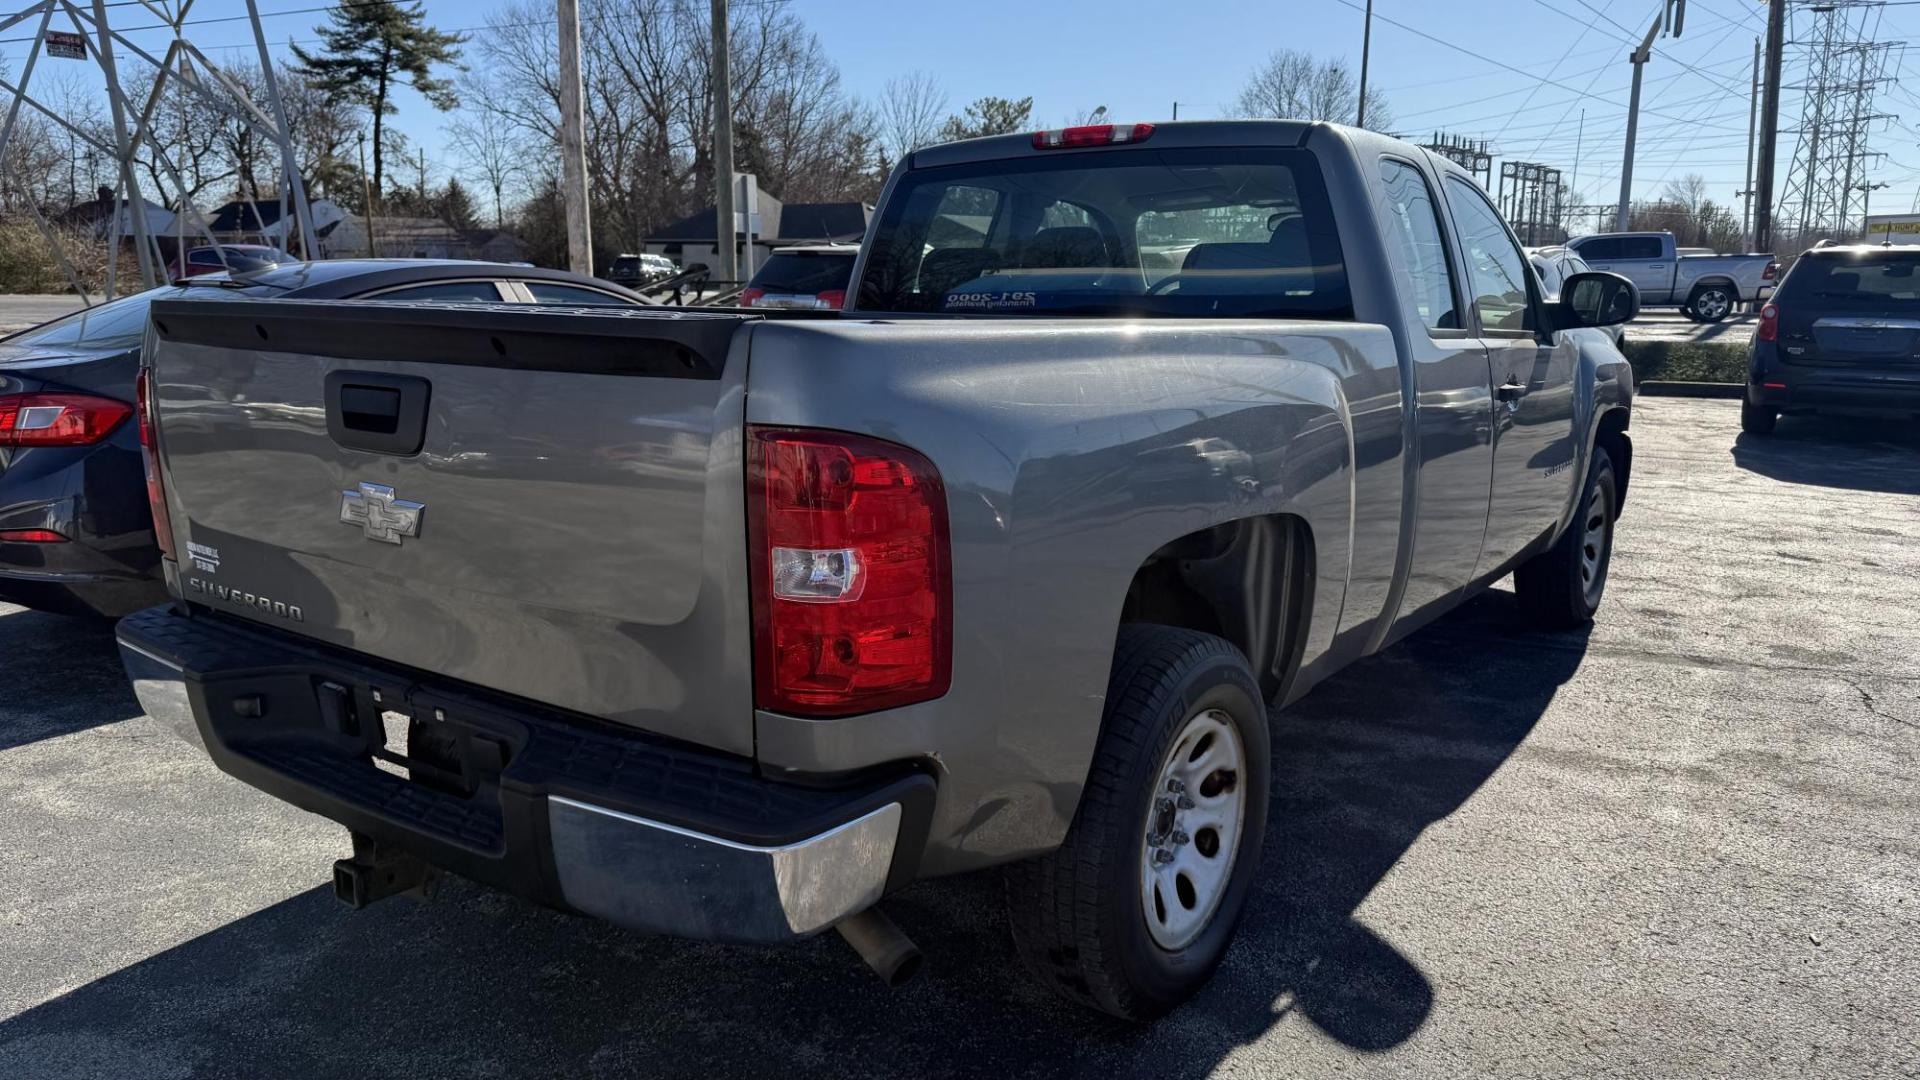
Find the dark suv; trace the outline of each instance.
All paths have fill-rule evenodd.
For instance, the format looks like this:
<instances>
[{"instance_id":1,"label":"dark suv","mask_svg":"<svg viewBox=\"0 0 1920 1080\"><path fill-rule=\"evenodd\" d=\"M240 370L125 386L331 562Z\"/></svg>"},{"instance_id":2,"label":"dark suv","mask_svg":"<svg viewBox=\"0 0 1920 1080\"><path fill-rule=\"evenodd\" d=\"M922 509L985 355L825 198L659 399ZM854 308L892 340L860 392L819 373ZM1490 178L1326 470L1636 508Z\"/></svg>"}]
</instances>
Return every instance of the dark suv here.
<instances>
[{"instance_id":1,"label":"dark suv","mask_svg":"<svg viewBox=\"0 0 1920 1080\"><path fill-rule=\"evenodd\" d=\"M1782 413L1817 412L1903 417L1920 414L1920 249L1857 245L1818 247L1803 254L1793 265L1770 302L1764 306L1754 336L1748 389L1741 414L1744 431L1769 435Z\"/></svg>"}]
</instances>

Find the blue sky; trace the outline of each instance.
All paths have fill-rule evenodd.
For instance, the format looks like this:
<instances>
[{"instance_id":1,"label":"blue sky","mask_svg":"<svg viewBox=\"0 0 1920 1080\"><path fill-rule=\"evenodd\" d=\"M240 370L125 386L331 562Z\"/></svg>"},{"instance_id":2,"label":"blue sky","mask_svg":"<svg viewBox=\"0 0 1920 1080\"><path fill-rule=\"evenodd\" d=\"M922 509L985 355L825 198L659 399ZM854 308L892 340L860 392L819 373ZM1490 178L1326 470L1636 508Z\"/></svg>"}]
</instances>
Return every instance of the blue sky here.
<instances>
[{"instance_id":1,"label":"blue sky","mask_svg":"<svg viewBox=\"0 0 1920 1080\"><path fill-rule=\"evenodd\" d=\"M1179 100L1183 119L1223 115L1252 70L1274 49L1291 48L1359 63L1363 0L978 0L938 5L886 0L791 0L792 9L820 37L853 93L874 97L888 78L919 68L939 79L956 108L979 95L1034 96L1036 121L1047 125L1102 104L1116 120L1166 119ZM1616 199L1631 69L1625 55L1652 20L1659 0L1375 0L1371 79L1385 94L1399 132L1419 137L1437 129L1493 140L1497 157L1557 165L1595 203ZM1749 72L1754 38L1763 31L1764 5L1752 0L1691 0L1683 36L1660 41L1646 70L1635 197L1653 196L1669 181L1695 171L1709 180L1711 197L1731 203L1743 180ZM1877 108L1901 115L1876 134L1873 146L1889 156L1871 167L1869 178L1890 184L1875 194L1875 210L1906 209L1920 198L1920 84L1884 90ZM320 0L259 0L272 43L312 39ZM496 5L488 0L427 0L432 21L448 29L478 26ZM407 94L398 126L437 155L444 118ZM1882 8L1880 39L1920 38L1920 4ZM228 49L246 43L244 22L196 26L202 47ZM199 0L194 16L205 19L244 13L242 0ZM121 25L152 21L139 7L121 7L114 16ZM0 53L17 72L24 45L0 42ZM1783 128L1793 125L1797 94L1783 98ZM1781 178L1795 138L1782 136ZM165 36L150 33L142 44L164 48Z\"/></svg>"}]
</instances>

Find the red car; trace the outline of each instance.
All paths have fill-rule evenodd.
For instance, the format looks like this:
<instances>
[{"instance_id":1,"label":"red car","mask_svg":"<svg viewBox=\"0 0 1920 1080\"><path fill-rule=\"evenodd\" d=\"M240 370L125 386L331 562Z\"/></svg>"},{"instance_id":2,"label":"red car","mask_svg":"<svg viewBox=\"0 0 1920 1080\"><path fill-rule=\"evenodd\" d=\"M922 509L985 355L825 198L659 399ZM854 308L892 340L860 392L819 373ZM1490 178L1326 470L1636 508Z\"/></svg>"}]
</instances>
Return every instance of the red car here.
<instances>
[{"instance_id":1,"label":"red car","mask_svg":"<svg viewBox=\"0 0 1920 1080\"><path fill-rule=\"evenodd\" d=\"M292 261L287 254L269 246L248 244L232 244L215 247L198 247L188 251L184 270L177 259L169 263L167 273L169 281L177 281L189 277L230 271L247 272L262 270Z\"/></svg>"}]
</instances>

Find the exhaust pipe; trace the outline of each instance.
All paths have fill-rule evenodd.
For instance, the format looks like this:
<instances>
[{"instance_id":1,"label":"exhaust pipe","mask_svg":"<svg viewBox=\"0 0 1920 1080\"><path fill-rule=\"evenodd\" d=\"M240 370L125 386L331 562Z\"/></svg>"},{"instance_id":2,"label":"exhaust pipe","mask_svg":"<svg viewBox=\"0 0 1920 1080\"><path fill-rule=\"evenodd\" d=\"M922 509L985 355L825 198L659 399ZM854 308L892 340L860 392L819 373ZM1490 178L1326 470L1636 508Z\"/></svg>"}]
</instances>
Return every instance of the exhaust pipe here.
<instances>
[{"instance_id":1,"label":"exhaust pipe","mask_svg":"<svg viewBox=\"0 0 1920 1080\"><path fill-rule=\"evenodd\" d=\"M891 990L899 988L916 978L922 966L923 956L916 944L885 914L876 906L846 918L834 928Z\"/></svg>"}]
</instances>

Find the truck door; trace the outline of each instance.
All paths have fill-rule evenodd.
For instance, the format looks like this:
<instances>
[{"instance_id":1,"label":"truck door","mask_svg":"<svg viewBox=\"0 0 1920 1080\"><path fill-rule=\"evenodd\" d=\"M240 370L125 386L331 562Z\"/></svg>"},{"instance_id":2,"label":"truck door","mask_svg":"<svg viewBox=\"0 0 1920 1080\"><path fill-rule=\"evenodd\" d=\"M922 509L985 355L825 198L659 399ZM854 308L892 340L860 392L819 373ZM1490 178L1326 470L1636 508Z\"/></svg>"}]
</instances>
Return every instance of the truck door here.
<instances>
[{"instance_id":1,"label":"truck door","mask_svg":"<svg viewBox=\"0 0 1920 1080\"><path fill-rule=\"evenodd\" d=\"M1397 281L1414 381L1417 469L1411 553L1397 612L1408 616L1457 593L1472 579L1484 533L1491 462L1492 405L1486 348L1469 327L1460 276L1449 254L1436 199L1419 167L1396 158L1383 158L1380 164L1384 196L1381 217ZM1393 626L1383 623L1375 633L1376 646Z\"/></svg>"},{"instance_id":2,"label":"truck door","mask_svg":"<svg viewBox=\"0 0 1920 1080\"><path fill-rule=\"evenodd\" d=\"M1541 335L1544 313L1522 252L1492 206L1475 186L1451 176L1445 184L1474 300L1472 306L1479 339L1487 346L1493 386L1493 462L1489 513L1478 572L1484 574L1502 566L1555 527L1567 507L1576 478L1574 432L1574 375L1579 347L1565 335Z\"/></svg>"}]
</instances>

